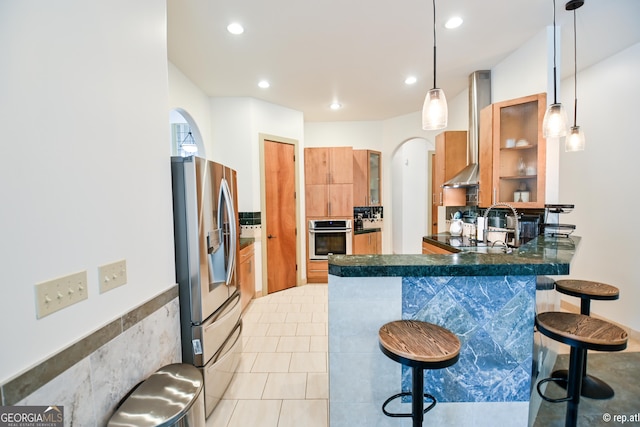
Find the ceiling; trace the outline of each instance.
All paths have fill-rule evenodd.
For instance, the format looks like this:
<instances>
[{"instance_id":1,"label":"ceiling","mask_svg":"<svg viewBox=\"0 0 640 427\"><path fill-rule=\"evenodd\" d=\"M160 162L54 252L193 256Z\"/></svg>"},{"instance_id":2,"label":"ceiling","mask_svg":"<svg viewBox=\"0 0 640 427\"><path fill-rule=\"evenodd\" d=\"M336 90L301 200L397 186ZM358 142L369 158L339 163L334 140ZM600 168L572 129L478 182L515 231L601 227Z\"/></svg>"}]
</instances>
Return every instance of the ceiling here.
<instances>
[{"instance_id":1,"label":"ceiling","mask_svg":"<svg viewBox=\"0 0 640 427\"><path fill-rule=\"evenodd\" d=\"M168 0L168 59L210 97L252 97L303 112L305 122L381 120L421 110L426 92L433 87L433 3L427 0L333 0L311 1L279 0ZM469 74L476 70L491 68L553 22L553 0L441 0L436 4L437 83L451 99L467 87ZM582 69L640 41L640 0L586 0L584 6L577 10L578 66ZM562 77L573 75L573 12L565 11L565 1L557 0L556 21L562 29L559 36L562 41L558 63ZM460 15L465 22L457 30L444 29L444 22L453 15ZM244 34L235 36L227 32L226 26L233 21L241 22L245 29ZM263 90L256 85L260 79L269 80L271 87ZM413 85L406 85L403 79L412 74L419 80ZM344 107L334 112L328 106L335 100Z\"/></svg>"}]
</instances>

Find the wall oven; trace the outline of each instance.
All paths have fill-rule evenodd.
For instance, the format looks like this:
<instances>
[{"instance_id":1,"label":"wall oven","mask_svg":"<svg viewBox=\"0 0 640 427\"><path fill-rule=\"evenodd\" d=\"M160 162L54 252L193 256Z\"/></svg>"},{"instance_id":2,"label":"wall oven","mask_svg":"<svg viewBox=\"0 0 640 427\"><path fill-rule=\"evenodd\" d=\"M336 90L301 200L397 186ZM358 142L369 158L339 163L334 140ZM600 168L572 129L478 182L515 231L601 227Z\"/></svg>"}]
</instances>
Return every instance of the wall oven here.
<instances>
[{"instance_id":1,"label":"wall oven","mask_svg":"<svg viewBox=\"0 0 640 427\"><path fill-rule=\"evenodd\" d=\"M309 256L310 260L327 260L329 254L352 254L352 220L309 220Z\"/></svg>"}]
</instances>

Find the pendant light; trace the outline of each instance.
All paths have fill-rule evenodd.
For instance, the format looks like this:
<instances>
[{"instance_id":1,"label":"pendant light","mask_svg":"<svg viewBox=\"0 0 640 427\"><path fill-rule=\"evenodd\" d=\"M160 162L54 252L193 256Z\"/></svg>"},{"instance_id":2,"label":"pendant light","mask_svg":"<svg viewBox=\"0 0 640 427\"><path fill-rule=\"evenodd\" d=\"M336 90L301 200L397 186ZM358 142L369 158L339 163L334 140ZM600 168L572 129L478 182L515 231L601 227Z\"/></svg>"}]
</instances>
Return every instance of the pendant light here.
<instances>
[{"instance_id":1,"label":"pendant light","mask_svg":"<svg viewBox=\"0 0 640 427\"><path fill-rule=\"evenodd\" d=\"M433 130L442 129L447 126L448 116L448 111L446 98L443 90L436 87L436 9L435 0L433 0L433 38L434 42L433 53L433 63L434 67L433 78L433 88L427 94L423 105L422 116L422 128L425 130Z\"/></svg>"},{"instance_id":2,"label":"pendant light","mask_svg":"<svg viewBox=\"0 0 640 427\"><path fill-rule=\"evenodd\" d=\"M585 149L585 138L584 134L580 128L576 123L577 121L577 42L576 19L576 10L584 4L584 0L572 0L566 3L565 8L567 10L573 11L574 39L574 121L569 134L565 141L565 152L582 151Z\"/></svg>"},{"instance_id":3,"label":"pendant light","mask_svg":"<svg viewBox=\"0 0 640 427\"><path fill-rule=\"evenodd\" d=\"M191 131L189 131L180 145L180 148L186 153L192 154L197 152L198 150L197 146L194 139Z\"/></svg>"},{"instance_id":4,"label":"pendant light","mask_svg":"<svg viewBox=\"0 0 640 427\"><path fill-rule=\"evenodd\" d=\"M553 0L553 36L553 67L554 101L548 108L545 113L543 121L543 134L545 138L562 137L566 135L568 129L566 112L562 104L557 102L557 82L556 59L556 2Z\"/></svg>"}]
</instances>

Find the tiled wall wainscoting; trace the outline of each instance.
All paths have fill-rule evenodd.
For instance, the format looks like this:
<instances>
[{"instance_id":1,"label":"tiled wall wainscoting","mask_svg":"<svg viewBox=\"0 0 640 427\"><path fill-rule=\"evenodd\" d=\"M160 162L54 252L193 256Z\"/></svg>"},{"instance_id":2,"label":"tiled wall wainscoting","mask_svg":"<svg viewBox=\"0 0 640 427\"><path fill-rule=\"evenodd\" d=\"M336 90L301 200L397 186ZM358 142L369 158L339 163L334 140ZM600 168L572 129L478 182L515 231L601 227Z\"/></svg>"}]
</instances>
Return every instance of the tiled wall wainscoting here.
<instances>
[{"instance_id":1,"label":"tiled wall wainscoting","mask_svg":"<svg viewBox=\"0 0 640 427\"><path fill-rule=\"evenodd\" d=\"M104 426L118 403L131 388L163 366L181 361L178 290L176 285L110 323L32 368L1 385L3 405L55 405L64 406L65 426Z\"/></svg>"}]
</instances>

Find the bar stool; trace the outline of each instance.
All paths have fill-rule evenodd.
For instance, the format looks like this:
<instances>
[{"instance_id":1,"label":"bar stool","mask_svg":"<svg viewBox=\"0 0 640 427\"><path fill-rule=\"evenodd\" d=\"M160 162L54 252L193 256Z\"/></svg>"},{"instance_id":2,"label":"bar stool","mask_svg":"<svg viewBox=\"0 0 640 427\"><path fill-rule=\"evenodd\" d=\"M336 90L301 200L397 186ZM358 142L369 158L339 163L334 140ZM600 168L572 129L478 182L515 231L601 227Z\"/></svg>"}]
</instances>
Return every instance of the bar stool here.
<instances>
[{"instance_id":1,"label":"bar stool","mask_svg":"<svg viewBox=\"0 0 640 427\"><path fill-rule=\"evenodd\" d=\"M413 427L421 427L424 415L436 405L435 397L424 392L424 382L423 373L424 369L441 369L455 364L459 358L460 342L457 336L448 330L434 324L413 320L392 321L382 326L379 331L379 345L382 352L391 359L404 365L412 368L412 391L399 393L392 396L383 403L382 410L385 415L392 417L411 417L413 421ZM411 396L412 402L412 413L391 413L386 410L386 406L393 400L404 396ZM432 401L428 407L424 409L424 397Z\"/></svg>"},{"instance_id":2,"label":"bar stool","mask_svg":"<svg viewBox=\"0 0 640 427\"><path fill-rule=\"evenodd\" d=\"M578 280L564 279L556 281L556 290L561 293L571 296L577 297L581 299L580 310L581 314L590 316L590 304L591 300L617 300L619 297L619 289L614 286L598 282L583 280ZM581 396L595 399L608 399L614 397L614 391L610 386L600 379L586 374L587 366L587 355L585 352L582 380ZM552 373L552 377L557 378L565 378L564 382L557 382L561 387L566 388L566 380L568 376L567 370L559 370Z\"/></svg>"},{"instance_id":3,"label":"bar stool","mask_svg":"<svg viewBox=\"0 0 640 427\"><path fill-rule=\"evenodd\" d=\"M626 349L628 336L625 330L609 322L580 314L557 312L546 312L536 315L536 326L541 333L555 340L571 346L567 386L567 396L563 398L550 398L542 393L541 386L548 382L556 382L565 381L564 379L551 377L539 381L537 385L537 393L545 400L553 403L568 402L565 420L565 427L575 427L577 423L578 408L581 394L583 368L587 350L608 351L620 351Z\"/></svg>"}]
</instances>

